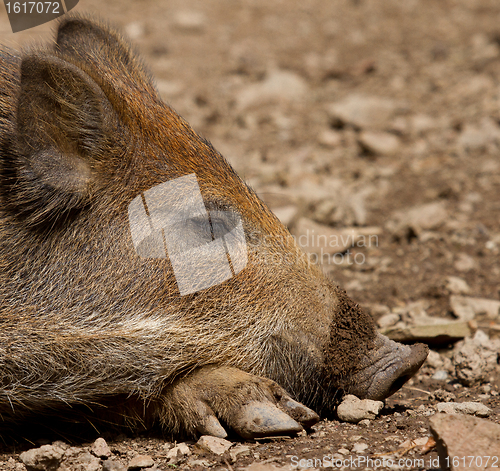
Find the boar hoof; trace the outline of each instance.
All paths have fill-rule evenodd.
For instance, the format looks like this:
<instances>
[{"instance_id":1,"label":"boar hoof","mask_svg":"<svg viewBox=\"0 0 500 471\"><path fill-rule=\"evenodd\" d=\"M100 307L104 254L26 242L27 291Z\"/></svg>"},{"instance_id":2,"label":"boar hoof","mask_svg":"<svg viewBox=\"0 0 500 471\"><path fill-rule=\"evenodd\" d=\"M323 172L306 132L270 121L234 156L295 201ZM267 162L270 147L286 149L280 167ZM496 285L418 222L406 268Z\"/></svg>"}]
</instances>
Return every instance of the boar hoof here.
<instances>
[{"instance_id":1,"label":"boar hoof","mask_svg":"<svg viewBox=\"0 0 500 471\"><path fill-rule=\"evenodd\" d=\"M241 408L237 416L232 424L232 428L242 437L248 439L274 435L291 434L302 431L302 426L288 415L273 404L272 403L252 401Z\"/></svg>"},{"instance_id":2,"label":"boar hoof","mask_svg":"<svg viewBox=\"0 0 500 471\"><path fill-rule=\"evenodd\" d=\"M184 378L179 380L166 390L163 403L166 409L162 413L162 421L172 428L182 428L189 434L211 435L222 438L227 436L227 430L232 430L243 438L247 439L278 435L287 435L294 434L317 423L319 418L315 412L295 401L274 381L246 373L238 369L229 367L210 367L201 368Z\"/></svg>"}]
</instances>

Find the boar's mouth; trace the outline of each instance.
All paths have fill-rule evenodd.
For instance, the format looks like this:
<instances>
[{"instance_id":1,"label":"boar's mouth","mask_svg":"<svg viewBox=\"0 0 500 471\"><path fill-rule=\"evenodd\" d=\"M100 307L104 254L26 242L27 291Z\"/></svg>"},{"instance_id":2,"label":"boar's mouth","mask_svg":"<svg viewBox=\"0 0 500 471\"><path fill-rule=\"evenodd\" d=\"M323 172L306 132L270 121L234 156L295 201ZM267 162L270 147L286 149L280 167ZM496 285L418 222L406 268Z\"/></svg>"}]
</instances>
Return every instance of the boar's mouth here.
<instances>
[{"instance_id":1,"label":"boar's mouth","mask_svg":"<svg viewBox=\"0 0 500 471\"><path fill-rule=\"evenodd\" d=\"M361 398L381 400L391 395L398 390L416 373L427 357L428 353L428 346L421 344L417 344L410 346L395 342L378 333L373 348L361 362L359 370L350 378L349 383L344 390Z\"/></svg>"},{"instance_id":2,"label":"boar's mouth","mask_svg":"<svg viewBox=\"0 0 500 471\"><path fill-rule=\"evenodd\" d=\"M411 347L395 342L376 332L373 320L341 290L337 288L336 293L337 297L336 316L330 327L330 341L324 351L325 359L325 376L330 375L331 380L339 389L362 398L381 400L391 395L403 386L416 372L426 359L428 352L428 346L417 344Z\"/></svg>"}]
</instances>

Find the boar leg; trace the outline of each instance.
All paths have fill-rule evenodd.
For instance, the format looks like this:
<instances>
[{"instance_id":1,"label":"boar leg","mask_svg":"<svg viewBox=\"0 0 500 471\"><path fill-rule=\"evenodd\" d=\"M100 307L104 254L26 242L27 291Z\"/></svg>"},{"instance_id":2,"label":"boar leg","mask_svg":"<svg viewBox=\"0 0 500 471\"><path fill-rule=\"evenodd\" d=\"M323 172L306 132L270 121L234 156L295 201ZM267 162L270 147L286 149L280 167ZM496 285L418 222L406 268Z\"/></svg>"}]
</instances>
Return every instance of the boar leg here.
<instances>
[{"instance_id":1,"label":"boar leg","mask_svg":"<svg viewBox=\"0 0 500 471\"><path fill-rule=\"evenodd\" d=\"M198 369L186 377L178 380L164 391L161 407L156 411L160 415L159 419L167 429L174 431L183 431L191 435L206 434L223 438L227 436L226 428L234 431L243 438L249 438L296 433L316 423L320 419L316 413L294 400L274 381L246 373L236 368L208 366Z\"/></svg>"}]
</instances>

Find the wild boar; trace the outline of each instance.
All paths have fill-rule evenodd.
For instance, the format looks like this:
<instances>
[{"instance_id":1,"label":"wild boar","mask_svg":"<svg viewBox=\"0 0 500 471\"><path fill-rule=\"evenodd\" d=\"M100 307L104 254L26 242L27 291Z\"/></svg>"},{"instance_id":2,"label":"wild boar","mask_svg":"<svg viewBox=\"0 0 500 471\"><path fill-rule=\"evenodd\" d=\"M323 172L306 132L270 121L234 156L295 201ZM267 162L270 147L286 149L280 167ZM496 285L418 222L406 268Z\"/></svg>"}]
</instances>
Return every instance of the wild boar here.
<instances>
[{"instance_id":1,"label":"wild boar","mask_svg":"<svg viewBox=\"0 0 500 471\"><path fill-rule=\"evenodd\" d=\"M330 412L343 391L378 400L391 394L418 370L428 354L424 345L404 346L377 334L372 319L303 255L288 231L215 149L162 100L140 59L118 32L103 23L86 17L68 16L59 23L55 45L28 49L20 54L6 49L1 51L0 137L1 141L0 194L0 428L29 417L78 412L94 423L97 419L136 429L158 424L169 433L225 435L231 430L246 438L296 432L317 422L318 415Z\"/></svg>"}]
</instances>

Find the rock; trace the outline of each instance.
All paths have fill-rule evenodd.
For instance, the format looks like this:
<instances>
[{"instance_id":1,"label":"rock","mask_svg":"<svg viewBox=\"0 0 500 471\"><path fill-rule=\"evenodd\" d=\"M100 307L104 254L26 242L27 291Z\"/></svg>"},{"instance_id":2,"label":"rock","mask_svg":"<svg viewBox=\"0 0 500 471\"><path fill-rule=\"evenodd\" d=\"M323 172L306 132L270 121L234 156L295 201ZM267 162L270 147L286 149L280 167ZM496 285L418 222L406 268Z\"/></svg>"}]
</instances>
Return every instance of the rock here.
<instances>
[{"instance_id":1,"label":"rock","mask_svg":"<svg viewBox=\"0 0 500 471\"><path fill-rule=\"evenodd\" d=\"M439 123L435 119L428 115L422 114L417 114L411 117L410 122L411 131L416 134L424 134L431 130L439 128Z\"/></svg>"},{"instance_id":2,"label":"rock","mask_svg":"<svg viewBox=\"0 0 500 471\"><path fill-rule=\"evenodd\" d=\"M148 455L136 455L128 464L127 470L133 470L152 467L154 465L154 461L152 457Z\"/></svg>"},{"instance_id":3,"label":"rock","mask_svg":"<svg viewBox=\"0 0 500 471\"><path fill-rule=\"evenodd\" d=\"M489 145L500 142L500 127L490 118L483 118L483 120L477 125L466 123L463 128L457 142L460 149L464 152L487 150Z\"/></svg>"},{"instance_id":4,"label":"rock","mask_svg":"<svg viewBox=\"0 0 500 471\"><path fill-rule=\"evenodd\" d=\"M88 452L81 452L81 449L79 449L80 453L72 453L71 456L64 459L60 466L59 465L58 471L101 471L102 468L100 463L100 459ZM68 455L67 451L65 455Z\"/></svg>"},{"instance_id":5,"label":"rock","mask_svg":"<svg viewBox=\"0 0 500 471\"><path fill-rule=\"evenodd\" d=\"M381 132L363 131L359 137L359 143L364 150L371 154L378 155L394 155L400 148L400 139L393 134L385 132Z\"/></svg>"},{"instance_id":6,"label":"rock","mask_svg":"<svg viewBox=\"0 0 500 471\"><path fill-rule=\"evenodd\" d=\"M430 350L426 360L424 364L433 368L437 370L441 370L450 371L454 370L450 359L440 354L434 350Z\"/></svg>"},{"instance_id":7,"label":"rock","mask_svg":"<svg viewBox=\"0 0 500 471\"><path fill-rule=\"evenodd\" d=\"M180 30L187 32L194 32L198 33L203 31L205 27L206 23L206 19L205 15L201 12L197 11L186 10L184 11L178 11L174 16L174 25Z\"/></svg>"},{"instance_id":8,"label":"rock","mask_svg":"<svg viewBox=\"0 0 500 471\"><path fill-rule=\"evenodd\" d=\"M432 323L438 323L443 321L432 317L428 316L427 311L430 305L428 300L424 299L408 303L406 306L401 307L397 307L393 309L393 313L399 314L402 320L409 323L414 324L419 324L426 325Z\"/></svg>"},{"instance_id":9,"label":"rock","mask_svg":"<svg viewBox=\"0 0 500 471\"><path fill-rule=\"evenodd\" d=\"M327 129L322 131L318 137L318 142L322 145L326 147L334 148L340 146L342 142L342 134L339 132L331 129Z\"/></svg>"},{"instance_id":10,"label":"rock","mask_svg":"<svg viewBox=\"0 0 500 471\"><path fill-rule=\"evenodd\" d=\"M337 414L340 420L347 422L356 423L364 419L373 419L377 416L384 405L382 401L375 401L366 399L362 400L352 395L346 395L343 399L341 403L337 408Z\"/></svg>"},{"instance_id":11,"label":"rock","mask_svg":"<svg viewBox=\"0 0 500 471\"><path fill-rule=\"evenodd\" d=\"M456 398L455 394L452 393L443 389L436 389L428 398L432 399L445 402L450 402L455 400Z\"/></svg>"},{"instance_id":12,"label":"rock","mask_svg":"<svg viewBox=\"0 0 500 471\"><path fill-rule=\"evenodd\" d=\"M193 456L192 455L186 463L188 467L188 469L191 468L201 467L203 469L207 469L212 467L215 463L205 459L197 459Z\"/></svg>"},{"instance_id":13,"label":"rock","mask_svg":"<svg viewBox=\"0 0 500 471\"><path fill-rule=\"evenodd\" d=\"M377 324L379 328L384 329L393 326L398 322L399 322L401 318L399 314L395 313L390 313L381 317L377 320Z\"/></svg>"},{"instance_id":14,"label":"rock","mask_svg":"<svg viewBox=\"0 0 500 471\"><path fill-rule=\"evenodd\" d=\"M449 376L447 371L443 370L438 370L430 377L434 380L444 381L448 379Z\"/></svg>"},{"instance_id":15,"label":"rock","mask_svg":"<svg viewBox=\"0 0 500 471\"><path fill-rule=\"evenodd\" d=\"M486 462L486 457L500 457L500 425L484 419L463 415L436 414L429 419L431 431L436 441L442 469L451 469L455 471L461 471L498 469L498 464L491 458ZM448 462L452 466L449 468L445 467ZM469 457L474 457L472 464Z\"/></svg>"},{"instance_id":16,"label":"rock","mask_svg":"<svg viewBox=\"0 0 500 471\"><path fill-rule=\"evenodd\" d=\"M235 446L231 448L230 452L230 456L233 462L237 460L240 456L241 457L247 456L251 454L251 450L249 446L247 445L240 444L236 444Z\"/></svg>"},{"instance_id":17,"label":"rock","mask_svg":"<svg viewBox=\"0 0 500 471\"><path fill-rule=\"evenodd\" d=\"M229 441L222 438L212 436L204 435L197 441L196 446L204 450L214 454L221 455L228 450L232 446L232 442Z\"/></svg>"},{"instance_id":18,"label":"rock","mask_svg":"<svg viewBox=\"0 0 500 471\"><path fill-rule=\"evenodd\" d=\"M422 342L435 345L442 344L448 344L464 338L471 334L470 328L467 322L457 321L449 321L447 322L443 319L429 318L441 323L430 323L427 325L405 325L401 326L397 325L381 331L381 333L396 341L409 342Z\"/></svg>"},{"instance_id":19,"label":"rock","mask_svg":"<svg viewBox=\"0 0 500 471\"><path fill-rule=\"evenodd\" d=\"M242 111L252 107L259 106L268 103L278 101L300 101L308 94L308 87L306 81L301 77L293 72L281 70L272 70L263 81L250 84L241 90L236 99L238 111Z\"/></svg>"},{"instance_id":20,"label":"rock","mask_svg":"<svg viewBox=\"0 0 500 471\"><path fill-rule=\"evenodd\" d=\"M48 471L57 470L65 452L65 449L57 445L53 444L54 445L44 445L38 448L28 450L28 451L21 453L19 457L26 467L28 471Z\"/></svg>"},{"instance_id":21,"label":"rock","mask_svg":"<svg viewBox=\"0 0 500 471\"><path fill-rule=\"evenodd\" d=\"M467 338L455 345L452 357L452 363L454 367L457 378L463 385L470 386L484 380L490 372L497 368L498 356L500 349L500 339L490 340L482 330L477 330L473 338Z\"/></svg>"},{"instance_id":22,"label":"rock","mask_svg":"<svg viewBox=\"0 0 500 471\"><path fill-rule=\"evenodd\" d=\"M459 319L467 321L474 319L474 317L481 314L485 314L488 319L494 320L500 318L500 301L490 299L469 297L454 295L450 296L450 306L452 311Z\"/></svg>"},{"instance_id":23,"label":"rock","mask_svg":"<svg viewBox=\"0 0 500 471\"><path fill-rule=\"evenodd\" d=\"M468 272L477 268L477 262L472 257L467 254L463 253L459 253L455 262L454 263L454 267L457 271L464 272Z\"/></svg>"},{"instance_id":24,"label":"rock","mask_svg":"<svg viewBox=\"0 0 500 471\"><path fill-rule=\"evenodd\" d=\"M439 201L417 206L404 211L397 211L387 224L387 228L394 236L402 238L408 236L411 231L418 236L425 230L432 230L436 229L444 223L448 218L448 213L445 201Z\"/></svg>"},{"instance_id":25,"label":"rock","mask_svg":"<svg viewBox=\"0 0 500 471\"><path fill-rule=\"evenodd\" d=\"M111 460L107 460L103 461L102 466L102 471L125 471L127 470L126 466L121 463L117 461Z\"/></svg>"},{"instance_id":26,"label":"rock","mask_svg":"<svg viewBox=\"0 0 500 471\"><path fill-rule=\"evenodd\" d=\"M470 294L470 287L464 279L454 276L448 276L446 279L446 287L449 291L451 293L455 295L462 294Z\"/></svg>"},{"instance_id":27,"label":"rock","mask_svg":"<svg viewBox=\"0 0 500 471\"><path fill-rule=\"evenodd\" d=\"M340 101L327 106L327 111L334 124L338 123L351 125L357 128L386 129L397 108L397 104L391 100L383 98L371 96L364 96L356 94L352 94Z\"/></svg>"},{"instance_id":28,"label":"rock","mask_svg":"<svg viewBox=\"0 0 500 471\"><path fill-rule=\"evenodd\" d=\"M111 451L109 447L104 439L100 437L100 438L96 439L94 443L92 444L91 448L91 452L96 456L99 458L105 459L111 456Z\"/></svg>"},{"instance_id":29,"label":"rock","mask_svg":"<svg viewBox=\"0 0 500 471\"><path fill-rule=\"evenodd\" d=\"M365 452L368 447L369 449L369 445L365 443L357 443L352 447L351 452L353 453L360 454Z\"/></svg>"},{"instance_id":30,"label":"rock","mask_svg":"<svg viewBox=\"0 0 500 471\"><path fill-rule=\"evenodd\" d=\"M478 402L464 402L460 403L454 402L442 402L435 405L436 409L438 412L450 414L458 414L458 413L470 415L474 415L478 417L487 417L491 414L491 410L483 404Z\"/></svg>"},{"instance_id":31,"label":"rock","mask_svg":"<svg viewBox=\"0 0 500 471\"><path fill-rule=\"evenodd\" d=\"M181 442L168 451L166 458L169 459L169 464L173 464L175 465L184 459L188 456L191 455L191 451L186 443Z\"/></svg>"},{"instance_id":32,"label":"rock","mask_svg":"<svg viewBox=\"0 0 500 471\"><path fill-rule=\"evenodd\" d=\"M137 40L142 37L144 36L145 30L143 23L138 21L134 21L129 23L125 26L125 32L128 37L132 40Z\"/></svg>"},{"instance_id":33,"label":"rock","mask_svg":"<svg viewBox=\"0 0 500 471\"><path fill-rule=\"evenodd\" d=\"M307 204L313 204L312 217L315 221L328 225L340 226L344 227L354 225L363 227L366 223L367 217L366 200L376 191L374 187L369 185L361 189L352 189L341 183L341 181L330 181L330 186L319 187L313 184L309 185L301 185L303 190L299 193L301 200ZM323 195L320 190L326 190Z\"/></svg>"},{"instance_id":34,"label":"rock","mask_svg":"<svg viewBox=\"0 0 500 471\"><path fill-rule=\"evenodd\" d=\"M362 303L361 306L362 308L370 313L375 318L384 316L390 314L391 312L390 308L386 305L375 303Z\"/></svg>"},{"instance_id":35,"label":"rock","mask_svg":"<svg viewBox=\"0 0 500 471\"><path fill-rule=\"evenodd\" d=\"M400 444L399 449L404 449L415 445L420 447L425 445L427 442L429 437L419 437L421 438L411 439L407 440Z\"/></svg>"}]
</instances>

